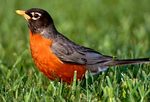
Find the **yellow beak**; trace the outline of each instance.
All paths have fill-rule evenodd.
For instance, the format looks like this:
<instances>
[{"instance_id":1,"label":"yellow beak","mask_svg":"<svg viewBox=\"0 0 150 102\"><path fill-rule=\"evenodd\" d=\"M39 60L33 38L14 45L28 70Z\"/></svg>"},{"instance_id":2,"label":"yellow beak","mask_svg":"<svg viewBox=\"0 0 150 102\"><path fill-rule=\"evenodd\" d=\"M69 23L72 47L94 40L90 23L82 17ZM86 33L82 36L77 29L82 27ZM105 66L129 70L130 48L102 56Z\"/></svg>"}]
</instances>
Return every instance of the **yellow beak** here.
<instances>
[{"instance_id":1,"label":"yellow beak","mask_svg":"<svg viewBox=\"0 0 150 102\"><path fill-rule=\"evenodd\" d=\"M31 19L31 17L30 16L26 14L24 10L16 10L16 13L22 16L25 16L23 17L27 20Z\"/></svg>"}]
</instances>

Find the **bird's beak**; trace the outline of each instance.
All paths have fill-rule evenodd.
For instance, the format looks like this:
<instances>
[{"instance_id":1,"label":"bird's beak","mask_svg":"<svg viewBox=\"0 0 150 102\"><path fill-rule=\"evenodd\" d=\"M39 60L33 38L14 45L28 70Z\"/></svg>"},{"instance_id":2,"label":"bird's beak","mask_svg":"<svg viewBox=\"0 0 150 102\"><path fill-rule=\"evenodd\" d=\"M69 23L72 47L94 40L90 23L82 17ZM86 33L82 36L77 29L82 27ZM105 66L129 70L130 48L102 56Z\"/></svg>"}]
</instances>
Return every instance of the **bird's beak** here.
<instances>
[{"instance_id":1,"label":"bird's beak","mask_svg":"<svg viewBox=\"0 0 150 102\"><path fill-rule=\"evenodd\" d=\"M16 13L22 16L27 20L31 19L31 17L30 16L26 14L24 10L16 10Z\"/></svg>"}]
</instances>

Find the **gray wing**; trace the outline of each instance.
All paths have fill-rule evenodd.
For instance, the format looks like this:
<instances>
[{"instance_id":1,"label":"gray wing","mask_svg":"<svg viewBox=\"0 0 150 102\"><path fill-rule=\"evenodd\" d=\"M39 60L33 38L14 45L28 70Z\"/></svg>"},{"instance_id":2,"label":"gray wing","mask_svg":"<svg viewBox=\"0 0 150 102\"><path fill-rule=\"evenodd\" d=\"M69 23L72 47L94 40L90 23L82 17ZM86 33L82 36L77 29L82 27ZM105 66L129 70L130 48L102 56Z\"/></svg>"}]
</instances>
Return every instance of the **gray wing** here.
<instances>
[{"instance_id":1,"label":"gray wing","mask_svg":"<svg viewBox=\"0 0 150 102\"><path fill-rule=\"evenodd\" d=\"M81 46L74 43L68 39L64 37L59 38L55 39L53 43L51 48L54 54L56 54L59 59L65 63L75 64L86 65L86 68L92 72L94 74L96 74L107 69L108 66L105 66L105 64L110 62L111 60L112 62L112 57L108 56L105 56L101 54L100 53L95 51L92 49Z\"/></svg>"}]
</instances>

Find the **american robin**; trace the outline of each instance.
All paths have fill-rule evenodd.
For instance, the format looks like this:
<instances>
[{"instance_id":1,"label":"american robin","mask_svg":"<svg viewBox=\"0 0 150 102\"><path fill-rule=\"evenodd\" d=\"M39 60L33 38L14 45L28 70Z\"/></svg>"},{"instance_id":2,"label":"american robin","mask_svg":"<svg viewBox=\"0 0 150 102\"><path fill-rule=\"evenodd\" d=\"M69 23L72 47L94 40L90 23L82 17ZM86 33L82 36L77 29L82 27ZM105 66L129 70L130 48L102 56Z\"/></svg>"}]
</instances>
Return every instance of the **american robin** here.
<instances>
[{"instance_id":1,"label":"american robin","mask_svg":"<svg viewBox=\"0 0 150 102\"><path fill-rule=\"evenodd\" d=\"M29 29L30 29L30 46L31 54L35 64L39 70L45 74L49 79L53 80L57 78L61 79L65 82L71 83L73 81L74 71L78 72L77 73L77 79L82 79L85 74L86 70L90 71L93 75L97 74L102 71L104 71L110 66L123 65L132 64L136 64L141 63L150 62L150 58L132 59L126 59L124 60L115 58L110 56L104 55L90 48L85 47L77 44L70 40L66 37L60 33L59 33L55 27L52 17L48 14L48 12L42 9L36 8L32 8L30 9L25 11L21 10L17 10L16 13L23 16L27 20Z\"/></svg>"}]
</instances>

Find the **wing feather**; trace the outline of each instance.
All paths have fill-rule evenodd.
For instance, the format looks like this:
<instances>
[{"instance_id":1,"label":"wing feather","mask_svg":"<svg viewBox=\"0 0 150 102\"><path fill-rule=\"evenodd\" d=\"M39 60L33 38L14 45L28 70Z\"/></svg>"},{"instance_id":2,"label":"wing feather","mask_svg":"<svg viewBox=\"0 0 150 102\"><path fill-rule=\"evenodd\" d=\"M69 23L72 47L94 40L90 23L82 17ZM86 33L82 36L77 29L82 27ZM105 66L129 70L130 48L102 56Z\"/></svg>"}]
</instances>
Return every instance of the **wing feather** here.
<instances>
[{"instance_id":1,"label":"wing feather","mask_svg":"<svg viewBox=\"0 0 150 102\"><path fill-rule=\"evenodd\" d=\"M104 64L112 60L112 57L108 56L105 56L98 52L93 50L94 49L92 49L78 45L74 43L68 39L66 38L62 35L61 36L59 35L60 36L56 38L53 43L51 48L54 54L56 54L59 59L65 63L76 64L82 64L86 65L87 69L94 73L95 74L96 74L101 71L103 71L107 69L107 66L104 66Z\"/></svg>"}]
</instances>

